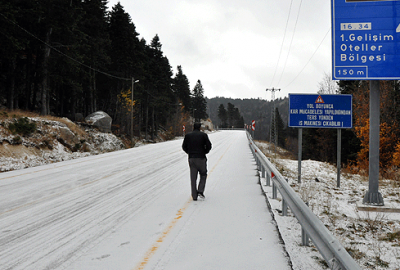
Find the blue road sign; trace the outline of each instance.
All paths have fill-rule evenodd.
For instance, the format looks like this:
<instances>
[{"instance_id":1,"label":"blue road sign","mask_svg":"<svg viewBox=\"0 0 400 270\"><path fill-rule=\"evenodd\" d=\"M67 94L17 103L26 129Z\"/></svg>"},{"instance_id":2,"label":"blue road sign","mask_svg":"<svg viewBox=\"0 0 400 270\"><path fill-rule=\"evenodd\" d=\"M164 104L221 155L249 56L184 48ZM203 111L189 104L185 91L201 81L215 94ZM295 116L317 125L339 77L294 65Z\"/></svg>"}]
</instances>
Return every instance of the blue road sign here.
<instances>
[{"instance_id":1,"label":"blue road sign","mask_svg":"<svg viewBox=\"0 0 400 270\"><path fill-rule=\"evenodd\" d=\"M307 94L289 94L289 127L308 128L352 128L352 95L329 95Z\"/></svg>"},{"instance_id":2,"label":"blue road sign","mask_svg":"<svg viewBox=\"0 0 400 270\"><path fill-rule=\"evenodd\" d=\"M332 78L339 80L391 80L400 78L400 0L332 0L332 49L333 59Z\"/></svg>"}]
</instances>

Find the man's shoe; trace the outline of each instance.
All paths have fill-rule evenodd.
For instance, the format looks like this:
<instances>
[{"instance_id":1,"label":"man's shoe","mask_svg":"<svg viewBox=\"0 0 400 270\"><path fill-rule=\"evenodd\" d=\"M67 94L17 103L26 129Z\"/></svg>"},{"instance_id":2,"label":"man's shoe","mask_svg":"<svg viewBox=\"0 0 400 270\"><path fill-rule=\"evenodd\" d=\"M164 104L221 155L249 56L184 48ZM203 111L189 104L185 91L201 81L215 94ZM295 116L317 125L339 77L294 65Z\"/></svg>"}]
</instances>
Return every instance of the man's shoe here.
<instances>
[{"instance_id":1,"label":"man's shoe","mask_svg":"<svg viewBox=\"0 0 400 270\"><path fill-rule=\"evenodd\" d=\"M204 192L198 192L198 196L202 199L205 199L205 197L203 193Z\"/></svg>"}]
</instances>

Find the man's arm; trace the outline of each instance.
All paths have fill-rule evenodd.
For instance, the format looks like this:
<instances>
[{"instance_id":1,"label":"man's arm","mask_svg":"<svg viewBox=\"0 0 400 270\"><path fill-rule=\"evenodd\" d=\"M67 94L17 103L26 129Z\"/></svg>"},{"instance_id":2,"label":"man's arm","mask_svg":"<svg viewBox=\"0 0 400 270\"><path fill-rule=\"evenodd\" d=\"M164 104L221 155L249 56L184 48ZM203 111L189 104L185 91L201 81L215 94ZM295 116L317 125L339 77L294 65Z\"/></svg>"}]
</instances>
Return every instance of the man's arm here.
<instances>
[{"instance_id":1,"label":"man's arm","mask_svg":"<svg viewBox=\"0 0 400 270\"><path fill-rule=\"evenodd\" d=\"M212 145L209 139L207 134L205 134L205 140L206 138L205 143L205 153L208 154L212 147Z\"/></svg>"},{"instance_id":2,"label":"man's arm","mask_svg":"<svg viewBox=\"0 0 400 270\"><path fill-rule=\"evenodd\" d=\"M182 146L183 151L188 154L188 148L187 137L185 136Z\"/></svg>"}]
</instances>

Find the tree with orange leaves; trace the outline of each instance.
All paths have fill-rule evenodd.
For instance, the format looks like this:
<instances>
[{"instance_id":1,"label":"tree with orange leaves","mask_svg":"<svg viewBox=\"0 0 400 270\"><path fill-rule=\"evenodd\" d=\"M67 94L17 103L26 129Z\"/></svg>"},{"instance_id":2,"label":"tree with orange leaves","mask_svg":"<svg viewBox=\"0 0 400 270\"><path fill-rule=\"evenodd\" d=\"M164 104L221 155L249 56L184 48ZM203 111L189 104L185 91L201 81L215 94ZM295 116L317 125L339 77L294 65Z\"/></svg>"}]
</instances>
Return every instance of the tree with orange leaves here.
<instances>
[{"instance_id":1,"label":"tree with orange leaves","mask_svg":"<svg viewBox=\"0 0 400 270\"><path fill-rule=\"evenodd\" d=\"M396 103L397 99L393 97L396 88L394 84L388 81L382 81L380 87L381 113L380 136L380 165L381 173L386 173L393 165L400 166L400 142L398 138L399 132L398 120L395 113L392 113L397 109ZM358 153L357 158L357 165L361 170L368 171L369 157L369 131L370 127L369 120L369 88L367 83L361 83L359 87L353 93L353 106L354 128L355 133L361 142L361 149Z\"/></svg>"}]
</instances>

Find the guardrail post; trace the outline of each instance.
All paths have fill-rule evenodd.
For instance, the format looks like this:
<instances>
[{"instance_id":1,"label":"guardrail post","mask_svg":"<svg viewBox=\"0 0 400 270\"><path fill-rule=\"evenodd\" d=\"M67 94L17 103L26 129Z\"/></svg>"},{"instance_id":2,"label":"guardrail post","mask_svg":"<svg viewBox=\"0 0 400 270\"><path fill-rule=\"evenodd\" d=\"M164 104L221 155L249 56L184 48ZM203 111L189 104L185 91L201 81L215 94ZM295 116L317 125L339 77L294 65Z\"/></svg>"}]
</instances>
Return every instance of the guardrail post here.
<instances>
[{"instance_id":1,"label":"guardrail post","mask_svg":"<svg viewBox=\"0 0 400 270\"><path fill-rule=\"evenodd\" d=\"M288 206L284 198L282 198L282 214L283 216L287 216L287 212ZM286 179L286 182L288 182L288 179Z\"/></svg>"},{"instance_id":2,"label":"guardrail post","mask_svg":"<svg viewBox=\"0 0 400 270\"><path fill-rule=\"evenodd\" d=\"M282 214L283 216L287 216L287 209L288 209L286 201L283 199L282 200Z\"/></svg>"},{"instance_id":3,"label":"guardrail post","mask_svg":"<svg viewBox=\"0 0 400 270\"><path fill-rule=\"evenodd\" d=\"M261 177L264 178L265 178L265 167L263 166L261 166Z\"/></svg>"},{"instance_id":4,"label":"guardrail post","mask_svg":"<svg viewBox=\"0 0 400 270\"><path fill-rule=\"evenodd\" d=\"M302 228L302 246L309 246L309 238L305 230Z\"/></svg>"},{"instance_id":5,"label":"guardrail post","mask_svg":"<svg viewBox=\"0 0 400 270\"><path fill-rule=\"evenodd\" d=\"M270 186L271 185L270 181L270 177L271 173L268 171L267 170L266 177L266 186Z\"/></svg>"},{"instance_id":6,"label":"guardrail post","mask_svg":"<svg viewBox=\"0 0 400 270\"><path fill-rule=\"evenodd\" d=\"M277 188L274 182L272 184L272 198L275 199L277 198Z\"/></svg>"},{"instance_id":7,"label":"guardrail post","mask_svg":"<svg viewBox=\"0 0 400 270\"><path fill-rule=\"evenodd\" d=\"M309 238L306 232L303 228L303 225L302 227L302 231L301 229L302 235L302 246L309 246ZM308 202L304 203L308 206L309 205Z\"/></svg>"}]
</instances>

